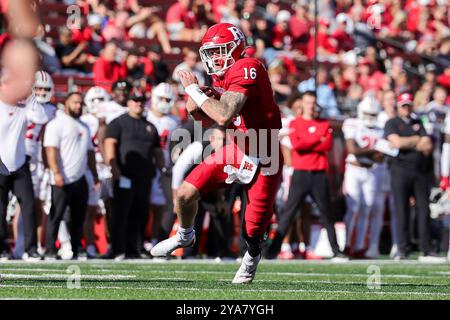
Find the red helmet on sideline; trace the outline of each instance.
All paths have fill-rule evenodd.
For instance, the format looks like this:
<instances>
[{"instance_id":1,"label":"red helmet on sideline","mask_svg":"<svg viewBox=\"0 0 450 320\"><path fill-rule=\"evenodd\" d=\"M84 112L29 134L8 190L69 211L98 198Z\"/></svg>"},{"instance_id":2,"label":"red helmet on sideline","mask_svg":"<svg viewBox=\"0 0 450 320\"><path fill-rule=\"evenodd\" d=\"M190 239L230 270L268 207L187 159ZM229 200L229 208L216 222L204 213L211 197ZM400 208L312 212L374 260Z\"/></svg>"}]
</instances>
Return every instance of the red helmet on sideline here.
<instances>
[{"instance_id":1,"label":"red helmet on sideline","mask_svg":"<svg viewBox=\"0 0 450 320\"><path fill-rule=\"evenodd\" d=\"M229 68L240 58L241 58L246 47L245 34L236 26L229 23L220 23L214 25L208 29L202 40L202 44L199 50L200 56L206 71L209 75L214 74L222 76L228 68Z\"/></svg>"}]
</instances>

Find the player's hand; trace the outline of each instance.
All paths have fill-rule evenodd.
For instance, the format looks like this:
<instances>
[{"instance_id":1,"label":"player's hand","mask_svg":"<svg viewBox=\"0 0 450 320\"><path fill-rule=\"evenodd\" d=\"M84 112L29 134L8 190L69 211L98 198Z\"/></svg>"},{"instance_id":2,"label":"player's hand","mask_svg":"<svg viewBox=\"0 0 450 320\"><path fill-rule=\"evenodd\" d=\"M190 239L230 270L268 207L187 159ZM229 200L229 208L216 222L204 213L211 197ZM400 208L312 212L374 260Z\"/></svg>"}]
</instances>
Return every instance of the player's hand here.
<instances>
[{"instance_id":1,"label":"player's hand","mask_svg":"<svg viewBox=\"0 0 450 320\"><path fill-rule=\"evenodd\" d=\"M54 176L55 186L58 187L63 187L65 184L64 178L62 174L60 173L55 173Z\"/></svg>"},{"instance_id":2,"label":"player's hand","mask_svg":"<svg viewBox=\"0 0 450 320\"><path fill-rule=\"evenodd\" d=\"M182 85L185 88L192 84L198 84L198 80L194 73L191 71L183 70L181 70L177 72Z\"/></svg>"},{"instance_id":3,"label":"player's hand","mask_svg":"<svg viewBox=\"0 0 450 320\"><path fill-rule=\"evenodd\" d=\"M217 100L220 100L220 96L221 96L219 92L218 91L211 87L206 86L202 86L200 89L209 97L213 98Z\"/></svg>"},{"instance_id":4,"label":"player's hand","mask_svg":"<svg viewBox=\"0 0 450 320\"><path fill-rule=\"evenodd\" d=\"M439 188L444 191L448 189L450 186L450 181L449 177L441 177L440 181Z\"/></svg>"}]
</instances>

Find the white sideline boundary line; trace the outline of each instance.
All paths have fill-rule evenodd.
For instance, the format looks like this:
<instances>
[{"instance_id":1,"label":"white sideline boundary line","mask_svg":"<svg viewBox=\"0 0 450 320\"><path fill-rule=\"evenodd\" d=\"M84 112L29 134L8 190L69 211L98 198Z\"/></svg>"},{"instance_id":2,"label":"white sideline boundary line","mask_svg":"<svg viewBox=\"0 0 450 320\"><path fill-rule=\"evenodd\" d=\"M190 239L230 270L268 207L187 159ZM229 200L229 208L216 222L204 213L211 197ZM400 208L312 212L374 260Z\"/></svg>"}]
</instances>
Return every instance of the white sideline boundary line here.
<instances>
[{"instance_id":1,"label":"white sideline boundary line","mask_svg":"<svg viewBox=\"0 0 450 320\"><path fill-rule=\"evenodd\" d=\"M72 276L72 274L47 274L37 275L15 274L11 274L5 273L7 274L0 274L0 287L2 286L1 281L2 279L15 280L21 280L19 279L28 280L67 280L69 276ZM111 280L130 279L137 277L134 275L82 275L81 273L80 278L82 280Z\"/></svg>"},{"instance_id":2,"label":"white sideline boundary line","mask_svg":"<svg viewBox=\"0 0 450 320\"><path fill-rule=\"evenodd\" d=\"M363 273L328 273L306 272L279 272L259 271L258 275L294 276L311 277L353 277L358 278L362 277L366 279L369 274ZM169 272L179 274L235 274L235 271L220 271L204 270L200 271L192 270L171 270L169 271L161 269L162 270L142 270L142 273L165 273ZM433 272L433 274L423 275L399 274L382 274L381 277L386 278L398 278L413 279L418 278L422 279L426 278L431 279L441 278L448 274L446 273L442 274L438 272ZM116 276L117 279L122 278L136 278L136 275L103 275L99 274L99 275L92 274L81 276L87 279L87 277L108 279L105 277ZM23 276L24 279L33 277L50 276L56 276L47 274L39 275L35 275L17 274L17 276ZM111 272L133 273L138 273L138 271L116 270L110 269ZM26 269L16 268L9 268L7 269L0 269L0 270L17 271L23 271ZM53 271L60 272L65 270L57 269L49 269L49 271ZM7 275L12 275L9 273L3 273L5 274L0 274L0 276ZM34 271L32 268L28 271ZM92 272L90 270L86 272Z\"/></svg>"},{"instance_id":3,"label":"white sideline boundary line","mask_svg":"<svg viewBox=\"0 0 450 320\"><path fill-rule=\"evenodd\" d=\"M0 261L0 267L3 265L13 264L22 265L26 264L31 265L38 265L42 264L47 265L59 265L74 264L97 265L132 264L144 265L149 264L204 264L209 265L232 264L240 264L241 260L231 259L226 259L219 261L212 259L179 259L175 258L167 259L131 259L118 262L113 260L96 259L84 260L66 260L51 261L25 262L21 260L14 260ZM407 265L427 266L434 265L446 265L450 266L450 260L438 263L428 263L420 262L417 260L408 260L396 261L389 259L359 260L351 260L345 263L341 262L339 263L328 260L272 260L262 259L261 264L274 265L337 265L341 266L350 265L369 265L373 264L382 265L390 265L394 266Z\"/></svg>"},{"instance_id":4,"label":"white sideline boundary line","mask_svg":"<svg viewBox=\"0 0 450 320\"><path fill-rule=\"evenodd\" d=\"M316 290L294 289L242 289L242 286L235 286L240 289L239 292L258 292L281 293L329 293L333 294L337 293L348 294L369 294L384 295L388 294L397 295L409 295L414 296L418 295L423 296L423 295L432 296L450 296L450 293L441 293L419 292L402 292L376 291L359 291L337 290ZM178 291L202 291L223 292L223 289L215 288L189 288L185 287L179 288L153 287L140 288L134 287L106 286L83 286L82 284L81 289L117 290L115 289L121 290L152 291L169 291L173 290ZM21 288L49 288L64 289L71 290L64 287L51 285L41 285L37 286L23 285L0 285L0 290L2 287Z\"/></svg>"}]
</instances>

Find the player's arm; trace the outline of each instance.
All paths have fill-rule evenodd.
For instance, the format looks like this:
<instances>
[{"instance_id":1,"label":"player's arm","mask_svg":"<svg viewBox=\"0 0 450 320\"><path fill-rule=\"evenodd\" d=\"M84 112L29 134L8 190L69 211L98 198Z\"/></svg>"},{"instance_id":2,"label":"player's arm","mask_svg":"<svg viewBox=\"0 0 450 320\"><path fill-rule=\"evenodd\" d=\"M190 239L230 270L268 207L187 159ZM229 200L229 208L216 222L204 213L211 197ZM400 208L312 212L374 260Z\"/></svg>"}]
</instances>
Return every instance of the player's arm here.
<instances>
[{"instance_id":1,"label":"player's arm","mask_svg":"<svg viewBox=\"0 0 450 320\"><path fill-rule=\"evenodd\" d=\"M242 93L236 92L226 92L221 96L220 101L215 99L209 98L201 105L201 109L212 119L220 126L228 126L229 124L236 115L238 115L248 98Z\"/></svg>"},{"instance_id":2,"label":"player's arm","mask_svg":"<svg viewBox=\"0 0 450 320\"><path fill-rule=\"evenodd\" d=\"M348 153L352 154L356 156L366 156L370 157L376 153L376 150L368 148L360 148L354 139L348 139L346 140L345 140Z\"/></svg>"},{"instance_id":3,"label":"player's arm","mask_svg":"<svg viewBox=\"0 0 450 320\"><path fill-rule=\"evenodd\" d=\"M45 149L47 157L48 164L50 169L53 174L55 182L55 186L60 187L64 186L64 179L63 177L61 168L59 166L59 160L58 162L60 156L58 148L47 146L49 147L45 147Z\"/></svg>"},{"instance_id":4,"label":"player's arm","mask_svg":"<svg viewBox=\"0 0 450 320\"><path fill-rule=\"evenodd\" d=\"M192 99L196 105L200 107L202 111L219 125L224 126L228 125L232 120L241 110L247 100L245 93L230 91L223 93L219 100L211 98L200 89L196 77L192 72L181 70L179 73L180 81L185 88L186 92Z\"/></svg>"},{"instance_id":5,"label":"player's arm","mask_svg":"<svg viewBox=\"0 0 450 320\"><path fill-rule=\"evenodd\" d=\"M116 151L118 143L117 139L111 138L106 138L104 143L105 157L105 163L111 167L111 172L115 180L119 179L121 175L120 169L116 158Z\"/></svg>"},{"instance_id":6,"label":"player's arm","mask_svg":"<svg viewBox=\"0 0 450 320\"><path fill-rule=\"evenodd\" d=\"M402 137L397 134L391 134L387 136L387 140L396 148L398 149L405 150L414 149L418 143L421 137L417 135L412 136L408 137Z\"/></svg>"}]
</instances>

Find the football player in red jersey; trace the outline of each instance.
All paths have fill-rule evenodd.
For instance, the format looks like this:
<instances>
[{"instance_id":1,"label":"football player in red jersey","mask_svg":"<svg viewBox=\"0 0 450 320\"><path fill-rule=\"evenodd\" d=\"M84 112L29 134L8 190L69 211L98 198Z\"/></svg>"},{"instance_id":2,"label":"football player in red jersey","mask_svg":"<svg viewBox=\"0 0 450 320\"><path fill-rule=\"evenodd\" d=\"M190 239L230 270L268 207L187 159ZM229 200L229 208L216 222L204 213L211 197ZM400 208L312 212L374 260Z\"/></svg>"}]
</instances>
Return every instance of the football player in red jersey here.
<instances>
[{"instance_id":1,"label":"football player in red jersey","mask_svg":"<svg viewBox=\"0 0 450 320\"><path fill-rule=\"evenodd\" d=\"M261 255L261 244L273 213L273 207L275 196L281 181L282 156L279 149L278 132L281 127L281 118L279 108L274 101L272 89L266 69L261 62L253 58L244 57L246 45L245 36L240 29L230 23L219 23L209 28L203 39L199 52L207 74L212 75L214 89L201 90L193 73L186 71L179 71L180 80L190 98L187 105L187 110L197 120L202 120L208 125L213 123L227 131L227 144L208 157L189 174L177 192L175 207L180 223L180 227L176 235L157 244L151 251L153 256L167 256L177 248L188 247L195 243L194 219L197 212L198 199L204 194L216 189L225 187L234 182L244 184L248 195L248 201L244 217L243 234L249 248L243 258L241 266L233 279L233 283L249 283L253 280Z\"/></svg>"}]
</instances>

